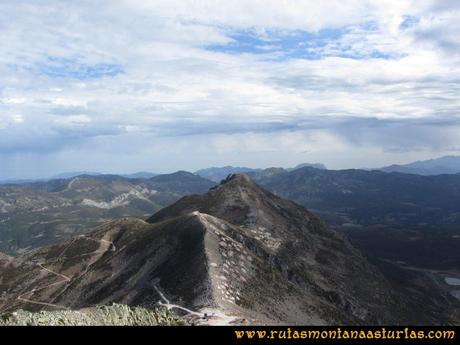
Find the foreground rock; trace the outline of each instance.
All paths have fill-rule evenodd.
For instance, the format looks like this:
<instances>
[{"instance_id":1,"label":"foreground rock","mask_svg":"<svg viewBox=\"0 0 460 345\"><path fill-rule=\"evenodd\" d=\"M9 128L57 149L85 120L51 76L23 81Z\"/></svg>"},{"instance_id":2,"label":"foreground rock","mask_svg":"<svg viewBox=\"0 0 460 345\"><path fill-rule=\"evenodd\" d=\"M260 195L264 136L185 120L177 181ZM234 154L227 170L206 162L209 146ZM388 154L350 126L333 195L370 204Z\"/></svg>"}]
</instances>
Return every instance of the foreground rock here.
<instances>
[{"instance_id":1,"label":"foreground rock","mask_svg":"<svg viewBox=\"0 0 460 345\"><path fill-rule=\"evenodd\" d=\"M30 312L21 310L8 314L4 314L0 316L0 326L40 326L44 325L51 326L145 326L168 325L186 325L190 323L188 320L182 319L173 313L163 310L148 310L144 308L136 307L131 307L124 305L115 304L111 306L103 306L87 308L73 311L69 310Z\"/></svg>"}]
</instances>

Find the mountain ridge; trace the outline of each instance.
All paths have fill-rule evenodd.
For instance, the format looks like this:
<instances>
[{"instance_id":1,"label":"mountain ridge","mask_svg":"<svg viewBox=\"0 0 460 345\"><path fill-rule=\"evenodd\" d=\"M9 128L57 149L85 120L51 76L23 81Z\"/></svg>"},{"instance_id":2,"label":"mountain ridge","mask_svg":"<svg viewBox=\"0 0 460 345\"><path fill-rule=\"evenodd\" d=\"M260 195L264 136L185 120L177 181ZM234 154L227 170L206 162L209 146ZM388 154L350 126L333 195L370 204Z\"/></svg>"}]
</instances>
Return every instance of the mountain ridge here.
<instances>
[{"instance_id":1,"label":"mountain ridge","mask_svg":"<svg viewBox=\"0 0 460 345\"><path fill-rule=\"evenodd\" d=\"M396 172L413 174L424 175L456 174L460 173L460 156L449 155L437 158L425 160L417 161L411 163L405 164L395 164L377 169L382 171L389 172Z\"/></svg>"},{"instance_id":2,"label":"mountain ridge","mask_svg":"<svg viewBox=\"0 0 460 345\"><path fill-rule=\"evenodd\" d=\"M215 184L201 177L188 173L180 172L166 175L158 175L149 179L130 179L115 175L100 175L96 176L82 175L69 179L63 179L19 185L0 185L0 251L12 253L32 247L49 244L82 233L88 229L111 219L127 216L147 217L157 210L174 202L184 195L194 193L203 193Z\"/></svg>"},{"instance_id":3,"label":"mountain ridge","mask_svg":"<svg viewBox=\"0 0 460 345\"><path fill-rule=\"evenodd\" d=\"M0 265L0 312L10 312L20 308L34 311L46 309L80 309L102 304L118 303L149 308L163 307L177 310L189 317L209 318L214 322L227 322L261 324L427 324L448 323L458 316L458 303L451 295L441 293L422 303L423 295L412 294L395 286L348 241L344 235L328 227L315 215L296 203L277 196L261 187L247 175L233 174L204 194L186 196L147 219L124 218L105 223L92 231L63 242L24 253L15 257L12 264ZM190 176L185 173L178 173L186 179ZM450 300L448 307L443 301Z\"/></svg>"},{"instance_id":4,"label":"mountain ridge","mask_svg":"<svg viewBox=\"0 0 460 345\"><path fill-rule=\"evenodd\" d=\"M260 173L265 173L269 171L273 172L277 172L292 171L300 168L307 167L311 167L319 169L326 169L326 166L324 164L316 163L301 163L292 168L288 168L274 167L264 169L260 168L238 167L231 166L217 167L212 167L198 170L193 173L218 183L229 175L232 174Z\"/></svg>"},{"instance_id":5,"label":"mountain ridge","mask_svg":"<svg viewBox=\"0 0 460 345\"><path fill-rule=\"evenodd\" d=\"M441 175L424 176L393 172L371 171L357 169L337 170L323 170L306 167L291 171L274 174L250 173L251 177L265 188L280 196L294 201L318 213L331 224L353 224L357 225L380 224L393 224L441 226L447 227L454 226L460 223L458 202L460 202L460 175Z\"/></svg>"}]
</instances>

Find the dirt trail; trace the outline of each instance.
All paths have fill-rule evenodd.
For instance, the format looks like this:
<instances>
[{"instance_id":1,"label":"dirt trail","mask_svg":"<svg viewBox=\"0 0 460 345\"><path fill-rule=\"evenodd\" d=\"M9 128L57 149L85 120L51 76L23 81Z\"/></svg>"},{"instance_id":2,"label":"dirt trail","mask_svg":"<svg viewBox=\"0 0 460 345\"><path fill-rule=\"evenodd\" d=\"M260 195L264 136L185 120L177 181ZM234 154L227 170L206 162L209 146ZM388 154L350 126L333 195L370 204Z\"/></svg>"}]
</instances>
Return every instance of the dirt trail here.
<instances>
[{"instance_id":1,"label":"dirt trail","mask_svg":"<svg viewBox=\"0 0 460 345\"><path fill-rule=\"evenodd\" d=\"M34 263L42 270L63 279L58 281L38 288L34 288L31 290L21 294L16 298L19 300L26 303L52 307L60 309L69 309L67 306L43 302L32 299L33 294L51 287L63 284L70 284L76 276L70 277L43 266L44 265L61 261L66 251L74 244L77 239L83 239L95 241L100 243L99 248L92 252L74 256L71 258L93 255L84 272L78 275L79 278L86 274L90 266L96 262L103 254L109 250L113 251L117 250L113 242L103 238L101 239L96 239L83 235L81 235L73 239L64 249L59 255L57 259L48 262L40 263Z\"/></svg>"},{"instance_id":2,"label":"dirt trail","mask_svg":"<svg viewBox=\"0 0 460 345\"><path fill-rule=\"evenodd\" d=\"M197 324L202 325L230 325L239 319L232 316L227 315L223 312L219 310L213 309L204 309L198 312L191 310L187 308L170 302L159 288L157 284L158 282L152 284L152 285L159 295L162 301L158 301L158 305L165 307L169 310L175 308L184 311L190 315L198 317Z\"/></svg>"},{"instance_id":3,"label":"dirt trail","mask_svg":"<svg viewBox=\"0 0 460 345\"><path fill-rule=\"evenodd\" d=\"M169 310L174 308L182 310L188 313L189 314L197 316L201 318L205 316L204 314L193 311L189 309L176 304L172 304L165 296L158 287L157 284L153 284L154 289L157 291L160 296L160 297L164 302L159 301L158 304L165 307Z\"/></svg>"}]
</instances>

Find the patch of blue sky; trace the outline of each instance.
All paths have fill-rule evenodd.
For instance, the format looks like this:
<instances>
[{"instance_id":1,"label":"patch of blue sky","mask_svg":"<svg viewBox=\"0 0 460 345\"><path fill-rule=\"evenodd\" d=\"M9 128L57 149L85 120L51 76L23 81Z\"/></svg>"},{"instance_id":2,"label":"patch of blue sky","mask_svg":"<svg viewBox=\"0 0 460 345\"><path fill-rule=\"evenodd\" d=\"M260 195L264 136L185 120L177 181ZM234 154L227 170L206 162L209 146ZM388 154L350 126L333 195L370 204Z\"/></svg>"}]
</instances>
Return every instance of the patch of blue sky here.
<instances>
[{"instance_id":1,"label":"patch of blue sky","mask_svg":"<svg viewBox=\"0 0 460 345\"><path fill-rule=\"evenodd\" d=\"M379 28L377 21L369 20L357 26L361 29L367 31L377 31Z\"/></svg>"},{"instance_id":2,"label":"patch of blue sky","mask_svg":"<svg viewBox=\"0 0 460 345\"><path fill-rule=\"evenodd\" d=\"M350 49L351 50L345 50L342 52L335 54L334 56L352 59L358 60L365 59L383 59L388 60L397 58L402 56L399 54L392 53L379 51L377 50L373 50L369 52L362 53L354 51Z\"/></svg>"},{"instance_id":3,"label":"patch of blue sky","mask_svg":"<svg viewBox=\"0 0 460 345\"><path fill-rule=\"evenodd\" d=\"M335 29L328 29L313 33L298 30L289 32L281 31L269 31L261 35L254 31L247 30L232 32L228 35L231 40L228 44L220 44L210 45L206 47L208 50L233 54L242 54L246 53L253 54L273 54L280 53L287 58L292 57L300 57L315 59L317 58L316 54L309 48L318 48L326 46L332 40L339 39L343 33L343 30Z\"/></svg>"},{"instance_id":4,"label":"patch of blue sky","mask_svg":"<svg viewBox=\"0 0 460 345\"><path fill-rule=\"evenodd\" d=\"M412 16L405 16L404 15L403 20L399 26L399 28L403 30L408 29L419 23L420 19L418 17Z\"/></svg>"},{"instance_id":5,"label":"patch of blue sky","mask_svg":"<svg viewBox=\"0 0 460 345\"><path fill-rule=\"evenodd\" d=\"M95 79L105 77L112 77L124 72L121 65L109 63L100 63L91 65L80 62L76 59L56 57L48 57L45 62L38 65L38 73L55 78L69 78L83 80Z\"/></svg>"},{"instance_id":6,"label":"patch of blue sky","mask_svg":"<svg viewBox=\"0 0 460 345\"><path fill-rule=\"evenodd\" d=\"M367 59L371 58L386 59L394 58L393 54L379 51L363 52L356 52L352 47L340 44L343 37L355 28L366 32L370 32L378 30L378 24L372 21L369 21L357 27L347 27L331 29L326 29L315 32L310 32L297 30L293 31L281 31L273 30L260 34L253 30L235 31L229 33L230 42L226 44L217 44L206 46L208 50L230 54L255 54L260 55L269 60L285 60L294 58L301 59L315 60L327 57L345 57L355 59ZM335 49L329 49L332 45Z\"/></svg>"}]
</instances>

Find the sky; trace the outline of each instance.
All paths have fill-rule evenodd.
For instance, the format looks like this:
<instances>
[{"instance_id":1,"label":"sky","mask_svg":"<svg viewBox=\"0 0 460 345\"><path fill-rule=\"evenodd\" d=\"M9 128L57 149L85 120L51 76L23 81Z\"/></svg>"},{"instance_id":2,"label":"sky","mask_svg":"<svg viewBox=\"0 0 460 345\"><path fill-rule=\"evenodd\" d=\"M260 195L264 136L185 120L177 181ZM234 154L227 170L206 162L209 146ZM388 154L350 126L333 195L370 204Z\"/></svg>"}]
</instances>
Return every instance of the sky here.
<instances>
[{"instance_id":1,"label":"sky","mask_svg":"<svg viewBox=\"0 0 460 345\"><path fill-rule=\"evenodd\" d=\"M192 171L209 166L289 167L304 162L321 162L331 169L376 167L460 153L460 0L321 0L201 0L107 0L52 1L48 0L0 0L0 180L42 177L70 171L94 171L111 173Z\"/></svg>"}]
</instances>

